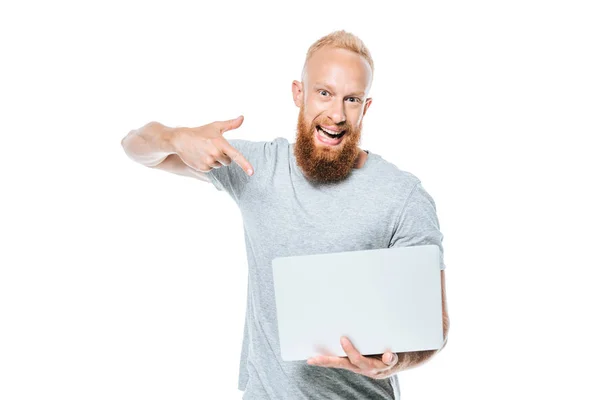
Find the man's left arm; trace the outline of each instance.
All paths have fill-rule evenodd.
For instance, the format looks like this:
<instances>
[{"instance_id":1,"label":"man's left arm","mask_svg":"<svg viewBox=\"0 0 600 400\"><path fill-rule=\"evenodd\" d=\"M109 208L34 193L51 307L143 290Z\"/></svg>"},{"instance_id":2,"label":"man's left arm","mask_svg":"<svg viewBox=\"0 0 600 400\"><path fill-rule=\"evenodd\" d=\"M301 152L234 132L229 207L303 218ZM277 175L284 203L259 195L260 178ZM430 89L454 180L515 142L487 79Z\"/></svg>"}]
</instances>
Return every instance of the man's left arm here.
<instances>
[{"instance_id":1,"label":"man's left arm","mask_svg":"<svg viewBox=\"0 0 600 400\"><path fill-rule=\"evenodd\" d=\"M436 350L417 351L413 352L394 353L388 352L375 356L363 356L359 352L347 338L342 338L341 343L344 350L347 354L347 357L326 356L318 356L309 358L306 362L310 365L347 369L356 373L361 374L376 379L386 379L398 372L418 366L426 362L446 346L449 327L449 321L446 304L445 283L445 273L443 269L441 272L442 316L443 333L444 341L442 347Z\"/></svg>"},{"instance_id":2,"label":"man's left arm","mask_svg":"<svg viewBox=\"0 0 600 400\"><path fill-rule=\"evenodd\" d=\"M441 283L443 331L444 342L441 348L436 350L430 350L400 353L396 353L398 356L398 362L390 371L389 375L392 375L401 371L416 367L422 365L443 349L447 342L447 338L449 327L449 320L446 303L445 280L445 271L441 269Z\"/></svg>"},{"instance_id":3,"label":"man's left arm","mask_svg":"<svg viewBox=\"0 0 600 400\"><path fill-rule=\"evenodd\" d=\"M391 239L388 247L403 247L435 244L440 248L440 262L442 305L442 318L444 342L441 349L398 353L385 352L384 354L364 356L357 350L347 337L341 339L341 345L348 357L322 356L311 357L307 362L308 364L336 368L343 368L376 379L384 379L393 375L400 371L415 367L424 363L430 359L446 345L449 322L446 303L444 249L442 243L443 235L440 231L435 202L419 181L417 181L408 195L399 213Z\"/></svg>"},{"instance_id":4,"label":"man's left arm","mask_svg":"<svg viewBox=\"0 0 600 400\"><path fill-rule=\"evenodd\" d=\"M440 248L440 259L443 329L444 343L440 349L421 351L398 353L398 361L391 370L391 374L421 365L430 359L446 345L449 322L446 304L444 248L442 243L443 235L440 230L435 201L425 189L419 180L414 186L406 200L395 230L392 237L389 247L413 246L435 244Z\"/></svg>"}]
</instances>

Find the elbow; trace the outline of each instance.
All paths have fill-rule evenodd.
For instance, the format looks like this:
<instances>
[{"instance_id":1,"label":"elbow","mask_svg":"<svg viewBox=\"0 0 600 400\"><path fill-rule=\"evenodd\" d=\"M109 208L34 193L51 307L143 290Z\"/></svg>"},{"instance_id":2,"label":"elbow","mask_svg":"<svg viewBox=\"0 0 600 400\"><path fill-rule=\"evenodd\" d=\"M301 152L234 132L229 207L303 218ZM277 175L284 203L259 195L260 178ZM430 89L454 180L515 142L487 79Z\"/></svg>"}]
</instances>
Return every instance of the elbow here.
<instances>
[{"instance_id":1,"label":"elbow","mask_svg":"<svg viewBox=\"0 0 600 400\"><path fill-rule=\"evenodd\" d=\"M120 142L123 149L127 148L126 147L126 144L129 138L133 131L129 131L124 137L123 136Z\"/></svg>"},{"instance_id":2,"label":"elbow","mask_svg":"<svg viewBox=\"0 0 600 400\"><path fill-rule=\"evenodd\" d=\"M121 147L125 153L129 158L133 159L131 155L131 148L130 150L133 135L135 134L135 130L131 130L120 141Z\"/></svg>"},{"instance_id":3,"label":"elbow","mask_svg":"<svg viewBox=\"0 0 600 400\"><path fill-rule=\"evenodd\" d=\"M130 130L121 140L121 146L125 149L126 146L129 141L129 139L135 132L135 130Z\"/></svg>"}]
</instances>

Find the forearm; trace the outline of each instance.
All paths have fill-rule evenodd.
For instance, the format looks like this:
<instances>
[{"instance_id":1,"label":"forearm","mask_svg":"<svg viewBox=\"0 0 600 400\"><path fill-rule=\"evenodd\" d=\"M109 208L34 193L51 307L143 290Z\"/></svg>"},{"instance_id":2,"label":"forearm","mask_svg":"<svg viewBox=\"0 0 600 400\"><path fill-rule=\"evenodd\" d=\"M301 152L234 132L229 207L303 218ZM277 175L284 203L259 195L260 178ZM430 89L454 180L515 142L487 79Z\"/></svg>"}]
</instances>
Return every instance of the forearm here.
<instances>
[{"instance_id":1,"label":"forearm","mask_svg":"<svg viewBox=\"0 0 600 400\"><path fill-rule=\"evenodd\" d=\"M398 362L391 370L389 376L401 371L416 367L423 364L433 357L437 353L441 351L446 346L450 323L446 302L445 279L445 274L442 269L441 276L442 314L442 328L444 341L441 349L399 353L395 353L398 355Z\"/></svg>"},{"instance_id":2,"label":"forearm","mask_svg":"<svg viewBox=\"0 0 600 400\"><path fill-rule=\"evenodd\" d=\"M398 357L398 363L394 366L390 372L391 375L412 368L419 366L423 364L433 357L439 350L432 350L409 352L397 353Z\"/></svg>"},{"instance_id":3,"label":"forearm","mask_svg":"<svg viewBox=\"0 0 600 400\"><path fill-rule=\"evenodd\" d=\"M398 363L392 368L387 376L389 376L399 372L405 370L419 366L431 359L434 355L438 353L446 346L449 328L449 320L444 301L443 314L443 335L444 341L441 349L399 353L395 353L398 355Z\"/></svg>"},{"instance_id":4,"label":"forearm","mask_svg":"<svg viewBox=\"0 0 600 400\"><path fill-rule=\"evenodd\" d=\"M157 122L151 122L138 129L130 131L122 140L121 144L128 157L134 161L146 166L151 167L158 165L167 157L171 154L176 153L173 143L173 139L176 129L168 127Z\"/></svg>"}]
</instances>

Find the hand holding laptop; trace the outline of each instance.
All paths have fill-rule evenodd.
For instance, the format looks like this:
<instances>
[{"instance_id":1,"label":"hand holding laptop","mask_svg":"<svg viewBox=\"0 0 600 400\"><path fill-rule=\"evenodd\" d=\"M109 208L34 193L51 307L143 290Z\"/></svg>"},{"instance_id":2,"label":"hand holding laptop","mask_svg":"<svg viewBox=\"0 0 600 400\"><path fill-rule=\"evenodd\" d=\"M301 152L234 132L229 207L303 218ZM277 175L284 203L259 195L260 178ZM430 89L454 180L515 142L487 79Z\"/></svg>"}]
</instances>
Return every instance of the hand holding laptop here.
<instances>
[{"instance_id":1,"label":"hand holding laptop","mask_svg":"<svg viewBox=\"0 0 600 400\"><path fill-rule=\"evenodd\" d=\"M376 379L382 379L388 377L392 369L398 363L398 355L390 351L386 351L383 355L371 356L364 356L358 351L347 337L342 336L340 342L342 347L346 353L348 357L324 356L320 356L309 358L306 362L311 365L326 367L347 369L358 374L364 375Z\"/></svg>"},{"instance_id":2,"label":"hand holding laptop","mask_svg":"<svg viewBox=\"0 0 600 400\"><path fill-rule=\"evenodd\" d=\"M395 353L439 349L443 346L440 253L437 245L414 246L275 258L272 263L281 356L283 361L310 360L309 364L320 361L322 366L343 367L362 373L384 374L390 365L387 361L390 353ZM346 345L341 337L351 338L352 343Z\"/></svg>"}]
</instances>

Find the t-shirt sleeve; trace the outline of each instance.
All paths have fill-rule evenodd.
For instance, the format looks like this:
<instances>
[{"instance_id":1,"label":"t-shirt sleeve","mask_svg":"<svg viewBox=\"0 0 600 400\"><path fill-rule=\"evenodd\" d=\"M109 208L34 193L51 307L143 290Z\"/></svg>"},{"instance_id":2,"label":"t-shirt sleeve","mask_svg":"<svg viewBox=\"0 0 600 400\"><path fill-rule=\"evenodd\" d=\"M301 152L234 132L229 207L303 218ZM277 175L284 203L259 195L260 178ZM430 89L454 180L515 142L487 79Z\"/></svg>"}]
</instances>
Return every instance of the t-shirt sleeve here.
<instances>
[{"instance_id":1,"label":"t-shirt sleeve","mask_svg":"<svg viewBox=\"0 0 600 400\"><path fill-rule=\"evenodd\" d=\"M237 203L243 193L256 179L257 170L264 165L260 162L264 160L265 147L264 142L258 142L240 139L229 139L228 142L242 154L250 163L255 171L251 177L233 160L230 165L213 169L206 173L212 183L217 190L227 192Z\"/></svg>"},{"instance_id":2,"label":"t-shirt sleeve","mask_svg":"<svg viewBox=\"0 0 600 400\"><path fill-rule=\"evenodd\" d=\"M419 180L413 188L405 202L404 206L396 223L394 232L389 247L404 247L409 246L434 244L438 246L440 250L440 269L444 271L445 267L443 252L443 235L440 231L435 202L423 187Z\"/></svg>"}]
</instances>

